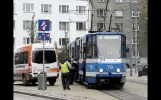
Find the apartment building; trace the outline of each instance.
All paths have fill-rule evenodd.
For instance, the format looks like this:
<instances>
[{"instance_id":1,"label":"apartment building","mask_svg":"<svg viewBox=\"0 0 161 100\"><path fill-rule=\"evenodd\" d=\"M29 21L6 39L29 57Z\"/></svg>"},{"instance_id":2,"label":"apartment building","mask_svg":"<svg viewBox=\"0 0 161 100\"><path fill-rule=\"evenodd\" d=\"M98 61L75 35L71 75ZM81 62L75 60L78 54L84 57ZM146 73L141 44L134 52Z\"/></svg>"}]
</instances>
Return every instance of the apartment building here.
<instances>
[{"instance_id":1,"label":"apartment building","mask_svg":"<svg viewBox=\"0 0 161 100\"><path fill-rule=\"evenodd\" d=\"M129 2L126 2L130 0L109 0L109 3L107 9L107 14L106 11L106 4L107 0L92 0L91 2L91 6L93 17L93 25L92 29L96 31L97 30L100 28L100 29L104 31L108 31L109 30L110 16L112 13L112 17L110 29L112 31L120 31L126 34L127 40L127 42L126 43L128 48L131 48L131 43L132 45L132 58L136 57L135 56L135 45L137 42L138 50L137 54L138 56L138 61L144 58L147 58L147 38L145 35L146 29L145 31L144 26L142 23L147 19L143 20L140 17L141 13L139 10L139 0L134 0L131 2L132 6L131 7L133 9L130 9L130 6ZM136 43L135 39L135 30L137 30L138 40ZM135 27L135 16L138 16L137 17L137 23L138 23L137 27ZM137 15L135 15L135 11L137 8L138 12ZM135 59L132 59L132 63L135 64ZM130 29L132 26L132 30ZM105 16L106 14L106 18ZM132 32L132 36L131 34ZM128 60L129 62L129 59Z\"/></svg>"},{"instance_id":2,"label":"apartment building","mask_svg":"<svg viewBox=\"0 0 161 100\"><path fill-rule=\"evenodd\" d=\"M32 18L34 19L35 27L35 36L36 38L38 27L38 26L36 22L40 19L48 19L51 21L50 24L50 41L47 41L54 44L56 41L59 47L65 44L65 37L69 38L70 42L71 41L75 40L75 38L80 37L88 33L89 25L88 21L89 19L89 13L86 11L89 9L88 6L88 1L84 0L14 0L14 17L13 24L14 33L13 42L15 46L17 46L25 44L29 44L31 40L29 36L29 34L31 30L31 26Z\"/></svg>"}]
</instances>

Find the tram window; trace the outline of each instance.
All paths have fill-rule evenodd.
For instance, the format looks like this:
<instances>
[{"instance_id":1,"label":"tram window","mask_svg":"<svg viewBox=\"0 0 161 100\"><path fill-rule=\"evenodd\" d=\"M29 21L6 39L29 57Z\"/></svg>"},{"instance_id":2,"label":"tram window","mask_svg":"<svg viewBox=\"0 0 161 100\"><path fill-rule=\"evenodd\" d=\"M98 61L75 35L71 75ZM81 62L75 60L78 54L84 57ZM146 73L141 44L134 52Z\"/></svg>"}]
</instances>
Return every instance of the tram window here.
<instances>
[{"instance_id":1,"label":"tram window","mask_svg":"<svg viewBox=\"0 0 161 100\"><path fill-rule=\"evenodd\" d=\"M77 46L76 57L79 58L79 45Z\"/></svg>"},{"instance_id":2,"label":"tram window","mask_svg":"<svg viewBox=\"0 0 161 100\"><path fill-rule=\"evenodd\" d=\"M72 56L70 57L74 56L74 47L72 47Z\"/></svg>"},{"instance_id":3,"label":"tram window","mask_svg":"<svg viewBox=\"0 0 161 100\"><path fill-rule=\"evenodd\" d=\"M80 58L83 58L83 51L82 44L82 40L79 42L81 43L80 47L81 45L80 49L81 51Z\"/></svg>"},{"instance_id":4,"label":"tram window","mask_svg":"<svg viewBox=\"0 0 161 100\"><path fill-rule=\"evenodd\" d=\"M87 53L86 57L89 58L97 58L97 53L96 40L96 36L91 36L93 37L90 37L86 40L88 40L87 43L88 44L87 47Z\"/></svg>"},{"instance_id":5,"label":"tram window","mask_svg":"<svg viewBox=\"0 0 161 100\"><path fill-rule=\"evenodd\" d=\"M97 51L96 40L96 36L93 36L93 40L92 38L93 42L92 40L93 46L92 44L93 48L92 46L93 50L93 58L97 58Z\"/></svg>"},{"instance_id":6,"label":"tram window","mask_svg":"<svg viewBox=\"0 0 161 100\"><path fill-rule=\"evenodd\" d=\"M98 55L97 51L97 47L96 44L93 44L93 58L97 58L97 53Z\"/></svg>"},{"instance_id":7,"label":"tram window","mask_svg":"<svg viewBox=\"0 0 161 100\"><path fill-rule=\"evenodd\" d=\"M124 56L126 59L126 36L124 36Z\"/></svg>"},{"instance_id":8,"label":"tram window","mask_svg":"<svg viewBox=\"0 0 161 100\"><path fill-rule=\"evenodd\" d=\"M122 44L121 47L121 58L126 58L126 49L125 51L126 47L126 37L124 36L122 36L121 43Z\"/></svg>"}]
</instances>

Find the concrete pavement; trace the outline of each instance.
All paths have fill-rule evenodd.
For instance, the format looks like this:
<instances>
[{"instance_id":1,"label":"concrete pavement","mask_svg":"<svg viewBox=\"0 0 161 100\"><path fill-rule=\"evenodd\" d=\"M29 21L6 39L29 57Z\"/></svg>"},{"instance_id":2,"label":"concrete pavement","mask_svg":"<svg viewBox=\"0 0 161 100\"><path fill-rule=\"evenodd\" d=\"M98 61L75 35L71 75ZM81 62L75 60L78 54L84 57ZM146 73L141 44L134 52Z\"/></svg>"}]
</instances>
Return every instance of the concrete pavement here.
<instances>
[{"instance_id":1,"label":"concrete pavement","mask_svg":"<svg viewBox=\"0 0 161 100\"><path fill-rule=\"evenodd\" d=\"M49 99L48 99L37 97L26 95L15 93L14 94L14 100L51 100Z\"/></svg>"},{"instance_id":2,"label":"concrete pavement","mask_svg":"<svg viewBox=\"0 0 161 100\"><path fill-rule=\"evenodd\" d=\"M14 88L14 92L30 95L35 96L51 99L64 100L64 99L73 100L118 100L118 99L104 93L95 89L87 89L85 85L80 85L76 83L73 84L75 85L71 85L71 90L63 90L61 82L61 78L59 78L55 85L56 86L49 86L47 87L48 89L44 91L38 90L38 88L39 87L30 85L28 86L24 86L23 87L22 82L15 82ZM147 84L147 76L139 77L138 78L136 74L132 74L134 75L132 76L131 77L127 69L127 81L125 85L124 90L125 90L129 91L138 95L140 94L140 96L143 95L143 97L146 97L147 92L147 85L141 85L143 84L136 84L136 82L140 82L142 83L146 82L146 84ZM142 90L139 89L142 88ZM142 94L143 93L145 94ZM60 98L62 99L59 99Z\"/></svg>"},{"instance_id":3,"label":"concrete pavement","mask_svg":"<svg viewBox=\"0 0 161 100\"><path fill-rule=\"evenodd\" d=\"M58 79L58 80L55 85L56 86L49 86L48 85L47 90L43 91L42 90L38 90L38 87L36 86L31 86L33 85L28 86L24 86L23 87L22 82L15 82L14 88L14 92L20 93L24 93L30 95L34 95L32 94L39 96L52 99L54 98L58 99L58 98L70 100L108 100L106 99L111 100L119 100L109 95L105 94L102 92L95 89L87 89L85 85L80 85L76 83L73 84L75 85L71 85L71 90L63 90L62 85L60 79Z\"/></svg>"},{"instance_id":4,"label":"concrete pavement","mask_svg":"<svg viewBox=\"0 0 161 100\"><path fill-rule=\"evenodd\" d=\"M135 70L133 68L133 76L130 76L130 69L127 69L127 74L126 72L127 80L130 80L142 82L147 82L148 80L148 76L144 76L138 77L138 73L135 73Z\"/></svg>"}]
</instances>

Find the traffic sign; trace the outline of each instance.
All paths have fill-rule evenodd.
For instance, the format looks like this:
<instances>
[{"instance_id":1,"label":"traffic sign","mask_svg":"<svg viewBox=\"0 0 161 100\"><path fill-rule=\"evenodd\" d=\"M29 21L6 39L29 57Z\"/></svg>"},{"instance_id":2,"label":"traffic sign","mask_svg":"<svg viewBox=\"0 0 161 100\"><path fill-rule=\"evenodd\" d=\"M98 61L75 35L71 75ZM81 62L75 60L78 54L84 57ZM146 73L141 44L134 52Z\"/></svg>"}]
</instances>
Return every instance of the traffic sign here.
<instances>
[{"instance_id":1,"label":"traffic sign","mask_svg":"<svg viewBox=\"0 0 161 100\"><path fill-rule=\"evenodd\" d=\"M38 33L38 40L50 40L50 33Z\"/></svg>"},{"instance_id":2,"label":"traffic sign","mask_svg":"<svg viewBox=\"0 0 161 100\"><path fill-rule=\"evenodd\" d=\"M50 31L50 20L38 20L38 30L41 31Z\"/></svg>"}]
</instances>

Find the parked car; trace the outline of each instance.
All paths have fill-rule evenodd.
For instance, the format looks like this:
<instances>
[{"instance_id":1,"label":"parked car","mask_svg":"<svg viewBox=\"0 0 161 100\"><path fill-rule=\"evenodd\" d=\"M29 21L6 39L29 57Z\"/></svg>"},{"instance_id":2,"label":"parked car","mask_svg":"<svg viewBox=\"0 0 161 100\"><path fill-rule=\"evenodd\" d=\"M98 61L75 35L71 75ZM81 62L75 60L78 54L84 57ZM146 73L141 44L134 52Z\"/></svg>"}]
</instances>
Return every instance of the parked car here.
<instances>
[{"instance_id":1,"label":"parked car","mask_svg":"<svg viewBox=\"0 0 161 100\"><path fill-rule=\"evenodd\" d=\"M142 76L146 75L147 77L148 75L148 65L145 65L142 70Z\"/></svg>"}]
</instances>

